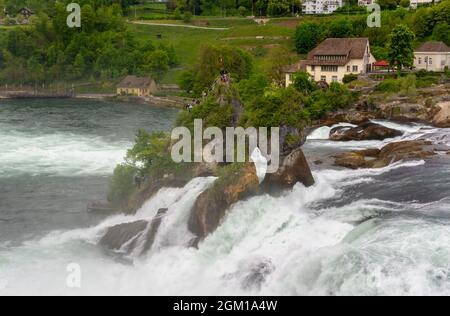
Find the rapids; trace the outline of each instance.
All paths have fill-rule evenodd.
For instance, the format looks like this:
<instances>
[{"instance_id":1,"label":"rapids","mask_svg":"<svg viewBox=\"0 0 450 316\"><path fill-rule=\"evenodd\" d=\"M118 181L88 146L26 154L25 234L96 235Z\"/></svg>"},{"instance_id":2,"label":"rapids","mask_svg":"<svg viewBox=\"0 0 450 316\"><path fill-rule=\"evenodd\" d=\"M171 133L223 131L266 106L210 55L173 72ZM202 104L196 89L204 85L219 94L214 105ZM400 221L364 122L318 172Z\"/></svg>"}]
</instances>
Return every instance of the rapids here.
<instances>
[{"instance_id":1,"label":"rapids","mask_svg":"<svg viewBox=\"0 0 450 316\"><path fill-rule=\"evenodd\" d=\"M60 227L58 221L45 236L33 235L19 243L13 243L11 234L0 235L0 294L113 295L381 295L434 295L450 295L450 162L447 156L429 161L399 162L383 169L363 170L313 169L316 185L306 188L299 184L279 197L259 196L238 203L232 207L221 226L195 249L188 246L192 236L187 227L189 212L197 196L212 184L215 178L196 178L180 189L163 188L133 216L118 215L73 227ZM48 173L63 176L67 167L72 180L86 173L95 174L110 172L131 139L112 144L101 138L91 137L77 136L78 145L73 145L73 154L86 151L87 157L72 160L62 155L62 163L35 151L29 162L2 168L2 177L10 178L13 171L33 175L45 165ZM161 208L167 208L153 246L145 256L107 253L96 244L109 226L143 219L151 221ZM328 128L313 131L304 147L305 155L320 155L350 148L381 147L388 142L422 137L445 142L449 131L420 125L399 125L388 122L377 122L405 131L401 138L383 141L339 143L324 139ZM81 288L67 287L67 266L74 263L81 267ZM56 141L43 152L72 151ZM9 158L1 156L0 160L7 166ZM48 221L51 214L42 216ZM52 134L44 137L58 137Z\"/></svg>"}]
</instances>

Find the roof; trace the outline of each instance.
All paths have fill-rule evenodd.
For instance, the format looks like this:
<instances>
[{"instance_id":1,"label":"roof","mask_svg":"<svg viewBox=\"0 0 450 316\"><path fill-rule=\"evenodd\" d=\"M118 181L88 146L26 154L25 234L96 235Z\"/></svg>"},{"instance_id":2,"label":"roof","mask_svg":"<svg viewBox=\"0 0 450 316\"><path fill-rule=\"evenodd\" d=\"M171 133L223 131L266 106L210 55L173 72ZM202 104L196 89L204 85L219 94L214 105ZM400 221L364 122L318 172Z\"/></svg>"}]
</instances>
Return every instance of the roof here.
<instances>
[{"instance_id":1,"label":"roof","mask_svg":"<svg viewBox=\"0 0 450 316\"><path fill-rule=\"evenodd\" d=\"M153 80L151 78L147 77L127 76L119 83L117 87L120 88L147 88L151 84Z\"/></svg>"},{"instance_id":2,"label":"roof","mask_svg":"<svg viewBox=\"0 0 450 316\"><path fill-rule=\"evenodd\" d=\"M25 11L31 14L34 14L34 11L31 9L27 7L25 7L21 8L19 11L18 9L18 13L20 13L24 11Z\"/></svg>"},{"instance_id":3,"label":"roof","mask_svg":"<svg viewBox=\"0 0 450 316\"><path fill-rule=\"evenodd\" d=\"M308 54L308 64L313 65L337 65L339 66L347 64L349 60L354 59L363 59L366 52L366 49L369 43L369 38L328 38L321 43L314 49ZM341 60L327 61L317 60L315 57L317 56L344 56Z\"/></svg>"},{"instance_id":4,"label":"roof","mask_svg":"<svg viewBox=\"0 0 450 316\"><path fill-rule=\"evenodd\" d=\"M426 42L419 47L419 48L414 51L418 52L450 52L450 48L443 42L437 41L428 41L430 42Z\"/></svg>"},{"instance_id":5,"label":"roof","mask_svg":"<svg viewBox=\"0 0 450 316\"><path fill-rule=\"evenodd\" d=\"M307 61L305 60L300 60L300 61L292 65L287 67L286 69L286 73L296 73L300 71L305 71L306 69Z\"/></svg>"},{"instance_id":6,"label":"roof","mask_svg":"<svg viewBox=\"0 0 450 316\"><path fill-rule=\"evenodd\" d=\"M387 61L383 60L376 62L373 64L373 66L378 67L388 67L389 65L389 63Z\"/></svg>"}]
</instances>

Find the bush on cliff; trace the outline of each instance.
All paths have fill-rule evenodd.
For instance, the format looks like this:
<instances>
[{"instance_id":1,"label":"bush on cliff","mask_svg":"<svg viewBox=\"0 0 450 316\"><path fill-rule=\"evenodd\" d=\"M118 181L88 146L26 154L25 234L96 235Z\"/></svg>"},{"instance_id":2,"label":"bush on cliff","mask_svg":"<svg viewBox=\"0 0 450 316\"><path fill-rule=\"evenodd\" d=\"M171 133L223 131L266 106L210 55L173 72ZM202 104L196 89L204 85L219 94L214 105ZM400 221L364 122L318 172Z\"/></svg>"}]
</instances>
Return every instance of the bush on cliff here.
<instances>
[{"instance_id":1,"label":"bush on cliff","mask_svg":"<svg viewBox=\"0 0 450 316\"><path fill-rule=\"evenodd\" d=\"M200 52L200 58L198 64L191 70L194 78L193 90L196 95L200 95L203 91L207 91L219 76L222 70L227 71L235 82L248 78L252 71L253 67L253 62L250 54L239 48L226 45L205 45ZM184 79L185 81L187 76L186 75Z\"/></svg>"},{"instance_id":2,"label":"bush on cliff","mask_svg":"<svg viewBox=\"0 0 450 316\"><path fill-rule=\"evenodd\" d=\"M204 127L214 126L215 127L224 128L233 126L233 110L230 104L221 105L216 101L214 96L210 96L200 104L195 106L194 107L191 112L187 111L182 112L178 115L177 122L177 126L184 126L193 131L194 120L199 119L203 120Z\"/></svg>"},{"instance_id":3,"label":"bush on cliff","mask_svg":"<svg viewBox=\"0 0 450 316\"><path fill-rule=\"evenodd\" d=\"M136 174L137 170L135 167L129 164L120 164L115 168L114 173L110 181L109 188L107 196L108 201L116 205L125 205L127 202L129 197L133 193L135 189L134 178Z\"/></svg>"},{"instance_id":4,"label":"bush on cliff","mask_svg":"<svg viewBox=\"0 0 450 316\"><path fill-rule=\"evenodd\" d=\"M245 103L245 110L241 122L242 125L246 127L270 127L291 126L297 128L303 128L309 120L308 114L304 110L304 106L303 105L306 98L299 92L295 88L291 87L287 89L276 86L271 86L265 90L264 95L259 95L249 102Z\"/></svg>"},{"instance_id":5,"label":"bush on cliff","mask_svg":"<svg viewBox=\"0 0 450 316\"><path fill-rule=\"evenodd\" d=\"M170 134L163 132L159 132L150 134L144 130L141 130L137 133L135 145L127 152L126 161L136 167L141 173L145 175L151 180L160 178L167 174L172 174L176 175L181 174L185 171L186 164L178 164L173 161L170 155Z\"/></svg>"}]
</instances>

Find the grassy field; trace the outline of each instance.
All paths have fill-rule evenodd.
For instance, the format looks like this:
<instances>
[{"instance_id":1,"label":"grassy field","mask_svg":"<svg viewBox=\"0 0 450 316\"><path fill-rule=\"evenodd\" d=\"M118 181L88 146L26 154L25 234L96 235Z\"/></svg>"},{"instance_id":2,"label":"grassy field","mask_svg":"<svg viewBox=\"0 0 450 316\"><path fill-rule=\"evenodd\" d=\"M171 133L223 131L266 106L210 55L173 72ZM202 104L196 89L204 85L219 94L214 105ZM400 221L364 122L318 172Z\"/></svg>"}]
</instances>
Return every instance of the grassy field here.
<instances>
[{"instance_id":1,"label":"grassy field","mask_svg":"<svg viewBox=\"0 0 450 316\"><path fill-rule=\"evenodd\" d=\"M158 25L144 25L128 23L131 29L142 37L154 41L161 41L166 44L173 45L180 63L179 67L173 69L163 78L162 83L176 83L176 79L182 71L192 66L197 62L202 45L209 44L226 44L240 47L255 53L256 67L264 67L265 62L265 58L271 50L279 46L284 46L294 51L294 29L292 25L297 25L298 19L291 19L275 20L265 25L258 25L252 19L234 18L203 18L196 18L190 25L206 27L217 27L230 28L227 30L212 30L162 26ZM177 24L184 25L183 21L167 20L155 20L150 23L167 24ZM157 39L158 34L162 35L162 39Z\"/></svg>"}]
</instances>

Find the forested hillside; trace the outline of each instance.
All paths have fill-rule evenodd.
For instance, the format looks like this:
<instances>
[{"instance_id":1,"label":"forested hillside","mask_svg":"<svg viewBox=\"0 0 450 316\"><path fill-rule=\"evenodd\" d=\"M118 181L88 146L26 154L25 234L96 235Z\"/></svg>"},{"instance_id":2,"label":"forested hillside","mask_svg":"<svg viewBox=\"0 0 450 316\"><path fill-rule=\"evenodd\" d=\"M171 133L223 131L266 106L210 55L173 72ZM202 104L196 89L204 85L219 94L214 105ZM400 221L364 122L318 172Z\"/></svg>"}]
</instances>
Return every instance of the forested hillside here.
<instances>
[{"instance_id":1,"label":"forested hillside","mask_svg":"<svg viewBox=\"0 0 450 316\"><path fill-rule=\"evenodd\" d=\"M148 39L140 38L127 29L122 17L123 13L121 6L116 3L105 6L99 6L97 1L82 1L82 23L81 28L68 28L66 21L68 14L65 4L53 1L47 1L48 8L32 17L31 25L13 27L4 32L0 32L0 83L7 83L34 84L59 81L74 81L82 79L97 79L106 80L119 78L128 74L149 74L158 78L177 62L172 49L161 44L156 44ZM120 1L102 1L107 4ZM23 1L28 4L32 5L34 1ZM7 1L10 6L14 1Z\"/></svg>"}]
</instances>

